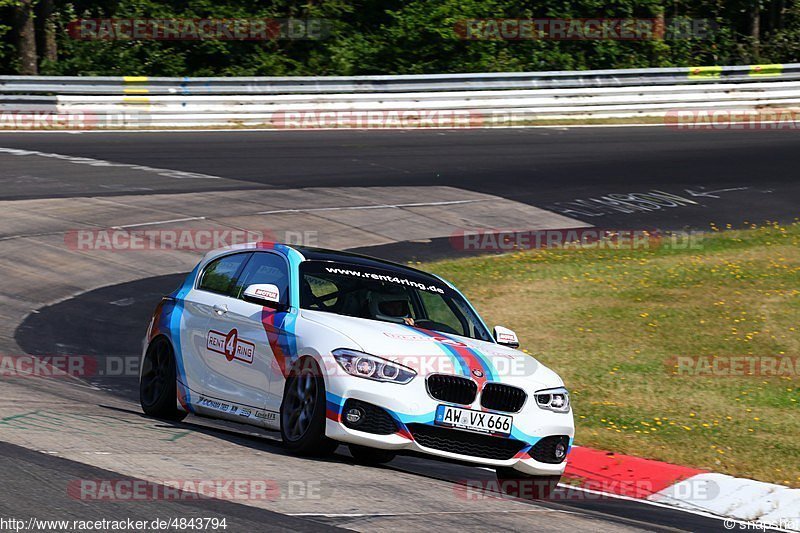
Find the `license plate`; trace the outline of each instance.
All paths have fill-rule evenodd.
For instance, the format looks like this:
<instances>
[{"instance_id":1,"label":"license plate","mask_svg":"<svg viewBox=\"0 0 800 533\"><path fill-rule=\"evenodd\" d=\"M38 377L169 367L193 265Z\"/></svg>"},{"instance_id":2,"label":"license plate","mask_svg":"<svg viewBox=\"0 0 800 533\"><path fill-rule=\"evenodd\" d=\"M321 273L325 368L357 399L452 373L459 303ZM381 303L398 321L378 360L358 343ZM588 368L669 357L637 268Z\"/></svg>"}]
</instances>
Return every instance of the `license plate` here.
<instances>
[{"instance_id":1,"label":"license plate","mask_svg":"<svg viewBox=\"0 0 800 533\"><path fill-rule=\"evenodd\" d=\"M438 405L434 423L438 425L456 428L460 428L487 433L501 434L506 435L510 434L513 420L511 416L490 413L443 405Z\"/></svg>"}]
</instances>

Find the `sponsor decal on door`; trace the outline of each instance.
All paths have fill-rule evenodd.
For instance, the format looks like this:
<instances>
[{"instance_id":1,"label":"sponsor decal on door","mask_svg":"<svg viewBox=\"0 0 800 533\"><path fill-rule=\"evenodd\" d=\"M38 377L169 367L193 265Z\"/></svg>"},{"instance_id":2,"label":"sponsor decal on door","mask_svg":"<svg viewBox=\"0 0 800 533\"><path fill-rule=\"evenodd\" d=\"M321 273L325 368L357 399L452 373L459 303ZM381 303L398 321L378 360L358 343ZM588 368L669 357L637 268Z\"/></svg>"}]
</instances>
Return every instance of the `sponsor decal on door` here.
<instances>
[{"instance_id":1,"label":"sponsor decal on door","mask_svg":"<svg viewBox=\"0 0 800 533\"><path fill-rule=\"evenodd\" d=\"M227 334L213 330L209 331L207 337L207 348L208 350L225 356L228 361L236 359L247 363L252 364L254 358L255 344L240 338L237 329L233 328Z\"/></svg>"}]
</instances>

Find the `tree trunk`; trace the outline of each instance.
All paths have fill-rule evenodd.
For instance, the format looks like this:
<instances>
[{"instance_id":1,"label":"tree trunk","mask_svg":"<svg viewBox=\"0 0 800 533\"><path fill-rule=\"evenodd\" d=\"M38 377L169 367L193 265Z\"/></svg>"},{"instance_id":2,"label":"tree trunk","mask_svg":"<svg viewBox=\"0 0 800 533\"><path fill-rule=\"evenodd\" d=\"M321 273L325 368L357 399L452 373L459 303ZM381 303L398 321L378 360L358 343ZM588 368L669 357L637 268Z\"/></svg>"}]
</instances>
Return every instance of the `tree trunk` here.
<instances>
[{"instance_id":1,"label":"tree trunk","mask_svg":"<svg viewBox=\"0 0 800 533\"><path fill-rule=\"evenodd\" d=\"M54 2L53 0L39 0L37 7L38 38L37 43L40 59L53 62L57 61L56 20Z\"/></svg>"},{"instance_id":2,"label":"tree trunk","mask_svg":"<svg viewBox=\"0 0 800 533\"><path fill-rule=\"evenodd\" d=\"M756 1L750 13L751 21L751 37L756 41L758 41L760 37L760 14L761 16L760 6L758 1Z\"/></svg>"},{"instance_id":3,"label":"tree trunk","mask_svg":"<svg viewBox=\"0 0 800 533\"><path fill-rule=\"evenodd\" d=\"M751 36L753 40L754 56L757 59L760 55L760 34L761 30L760 19L761 14L760 9L759 0L755 0L753 8L751 11Z\"/></svg>"},{"instance_id":4,"label":"tree trunk","mask_svg":"<svg viewBox=\"0 0 800 533\"><path fill-rule=\"evenodd\" d=\"M17 47L20 66L19 65L20 74L25 75L36 75L38 71L37 68L37 56L35 30L33 8L33 0L19 0L19 4L16 8L15 27L17 35Z\"/></svg>"},{"instance_id":5,"label":"tree trunk","mask_svg":"<svg viewBox=\"0 0 800 533\"><path fill-rule=\"evenodd\" d=\"M771 25L770 30L779 30L783 28L783 15L785 6L784 4L784 0L778 0L772 4L771 15Z\"/></svg>"}]
</instances>

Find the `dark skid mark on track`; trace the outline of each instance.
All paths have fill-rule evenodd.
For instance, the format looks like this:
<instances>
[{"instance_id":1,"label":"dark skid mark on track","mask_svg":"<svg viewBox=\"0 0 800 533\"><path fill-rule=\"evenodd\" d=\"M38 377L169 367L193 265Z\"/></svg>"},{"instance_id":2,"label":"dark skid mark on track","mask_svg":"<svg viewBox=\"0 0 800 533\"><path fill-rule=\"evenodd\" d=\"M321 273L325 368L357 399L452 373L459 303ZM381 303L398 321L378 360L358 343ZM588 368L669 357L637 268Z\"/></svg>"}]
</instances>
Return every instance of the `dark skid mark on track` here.
<instances>
[{"instance_id":1,"label":"dark skid mark on track","mask_svg":"<svg viewBox=\"0 0 800 533\"><path fill-rule=\"evenodd\" d=\"M15 331L15 340L24 352L33 355L47 356L51 355L92 356L99 360L119 356L138 360L142 350L142 344L149 319L160 299L180 285L186 274L177 274L151 278L97 289L31 313ZM138 375L91 376L87 381L123 398L138 401ZM98 367L107 368L101 361Z\"/></svg>"}]
</instances>

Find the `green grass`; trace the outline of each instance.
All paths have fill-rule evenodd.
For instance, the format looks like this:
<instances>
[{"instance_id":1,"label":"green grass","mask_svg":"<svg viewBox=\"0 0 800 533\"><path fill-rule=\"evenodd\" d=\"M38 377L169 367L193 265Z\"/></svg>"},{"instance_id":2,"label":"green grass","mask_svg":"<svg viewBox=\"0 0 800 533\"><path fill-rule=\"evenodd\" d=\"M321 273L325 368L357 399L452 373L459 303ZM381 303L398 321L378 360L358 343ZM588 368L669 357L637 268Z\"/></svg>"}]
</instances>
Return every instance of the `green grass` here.
<instances>
[{"instance_id":1,"label":"green grass","mask_svg":"<svg viewBox=\"0 0 800 533\"><path fill-rule=\"evenodd\" d=\"M558 372L571 390L577 427L576 443L797 487L800 481L800 376L694 376L677 373L673 361L678 356L744 356L800 357L800 223L783 226L775 224L743 230L719 232L716 227L700 242L701 249L683 250L664 247L647 250L538 250L437 262L423 267L452 281L464 291L490 325L503 324L518 332L523 349Z\"/></svg>"}]
</instances>

